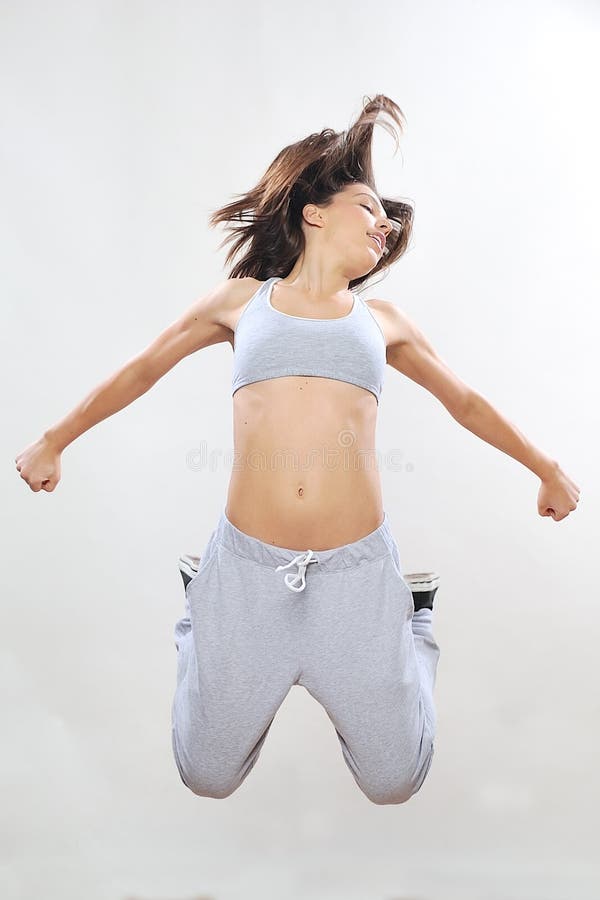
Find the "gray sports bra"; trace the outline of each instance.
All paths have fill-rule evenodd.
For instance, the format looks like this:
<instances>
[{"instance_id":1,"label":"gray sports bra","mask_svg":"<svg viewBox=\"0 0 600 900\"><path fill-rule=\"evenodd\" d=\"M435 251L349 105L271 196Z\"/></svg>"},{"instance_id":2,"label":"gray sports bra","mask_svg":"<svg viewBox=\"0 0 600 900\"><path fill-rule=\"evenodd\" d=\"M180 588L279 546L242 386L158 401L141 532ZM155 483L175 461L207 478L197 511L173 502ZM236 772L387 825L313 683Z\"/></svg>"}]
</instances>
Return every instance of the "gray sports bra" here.
<instances>
[{"instance_id":1,"label":"gray sports bra","mask_svg":"<svg viewBox=\"0 0 600 900\"><path fill-rule=\"evenodd\" d=\"M281 277L271 277L264 282L248 302L239 319L234 336L234 358L232 384L232 395L241 387L250 383L290 375L312 375L348 382L367 389L375 395L378 403L383 386L386 361L386 342L380 326L365 302L353 290L354 302L351 311L345 316L332 319L317 319L287 315L271 306L270 297L273 285Z\"/></svg>"}]
</instances>

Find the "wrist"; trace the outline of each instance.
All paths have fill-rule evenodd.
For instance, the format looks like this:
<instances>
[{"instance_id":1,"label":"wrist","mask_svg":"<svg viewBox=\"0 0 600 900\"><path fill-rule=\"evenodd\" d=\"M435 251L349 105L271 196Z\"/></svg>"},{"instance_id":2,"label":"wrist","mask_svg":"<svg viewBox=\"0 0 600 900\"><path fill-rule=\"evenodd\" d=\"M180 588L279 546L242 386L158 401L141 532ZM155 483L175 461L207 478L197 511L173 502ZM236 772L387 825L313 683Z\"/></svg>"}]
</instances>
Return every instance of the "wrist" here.
<instances>
[{"instance_id":1,"label":"wrist","mask_svg":"<svg viewBox=\"0 0 600 900\"><path fill-rule=\"evenodd\" d=\"M532 468L536 475L543 481L548 480L561 470L558 462L542 454L540 454Z\"/></svg>"},{"instance_id":2,"label":"wrist","mask_svg":"<svg viewBox=\"0 0 600 900\"><path fill-rule=\"evenodd\" d=\"M59 432L56 428L52 427L43 432L43 440L49 445L58 453L62 453L66 445Z\"/></svg>"}]
</instances>

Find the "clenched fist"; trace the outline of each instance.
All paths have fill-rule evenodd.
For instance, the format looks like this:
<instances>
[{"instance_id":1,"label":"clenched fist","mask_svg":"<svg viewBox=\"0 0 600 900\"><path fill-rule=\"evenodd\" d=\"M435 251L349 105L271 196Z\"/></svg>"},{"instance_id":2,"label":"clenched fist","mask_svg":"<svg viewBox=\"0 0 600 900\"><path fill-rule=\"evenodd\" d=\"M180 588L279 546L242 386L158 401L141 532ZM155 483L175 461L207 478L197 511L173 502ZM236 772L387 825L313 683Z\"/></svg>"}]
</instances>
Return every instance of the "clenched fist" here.
<instances>
[{"instance_id":1,"label":"clenched fist","mask_svg":"<svg viewBox=\"0 0 600 900\"><path fill-rule=\"evenodd\" d=\"M21 476L35 493L41 490L53 491L60 480L61 475L60 460L61 454L47 438L43 436L20 452L15 459L16 467Z\"/></svg>"},{"instance_id":2,"label":"clenched fist","mask_svg":"<svg viewBox=\"0 0 600 900\"><path fill-rule=\"evenodd\" d=\"M551 474L543 478L538 494L538 511L541 516L550 516L556 521L560 521L576 509L580 495L580 487L558 466Z\"/></svg>"}]
</instances>

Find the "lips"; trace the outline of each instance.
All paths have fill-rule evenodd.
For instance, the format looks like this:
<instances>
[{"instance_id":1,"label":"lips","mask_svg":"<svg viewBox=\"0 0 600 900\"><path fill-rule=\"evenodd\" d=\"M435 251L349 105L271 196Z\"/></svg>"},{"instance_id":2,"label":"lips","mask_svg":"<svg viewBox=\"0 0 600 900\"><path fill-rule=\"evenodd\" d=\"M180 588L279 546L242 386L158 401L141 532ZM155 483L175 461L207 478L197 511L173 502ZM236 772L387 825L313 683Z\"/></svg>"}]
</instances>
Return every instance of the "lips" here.
<instances>
[{"instance_id":1,"label":"lips","mask_svg":"<svg viewBox=\"0 0 600 900\"><path fill-rule=\"evenodd\" d=\"M383 240L380 235L373 234L369 234L378 244L380 248L380 249L382 253L384 248L383 244Z\"/></svg>"}]
</instances>

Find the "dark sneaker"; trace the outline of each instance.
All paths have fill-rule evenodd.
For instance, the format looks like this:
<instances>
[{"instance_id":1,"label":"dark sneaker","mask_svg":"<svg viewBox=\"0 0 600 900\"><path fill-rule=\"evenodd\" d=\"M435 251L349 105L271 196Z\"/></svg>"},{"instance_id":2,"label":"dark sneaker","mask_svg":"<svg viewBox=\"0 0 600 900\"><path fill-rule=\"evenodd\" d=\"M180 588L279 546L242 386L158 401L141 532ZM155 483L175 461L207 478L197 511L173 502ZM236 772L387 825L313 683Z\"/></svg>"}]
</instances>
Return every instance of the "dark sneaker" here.
<instances>
[{"instance_id":1,"label":"dark sneaker","mask_svg":"<svg viewBox=\"0 0 600 900\"><path fill-rule=\"evenodd\" d=\"M184 590L198 571L200 558L199 556L185 554L179 557L179 569L183 580Z\"/></svg>"},{"instance_id":2,"label":"dark sneaker","mask_svg":"<svg viewBox=\"0 0 600 900\"><path fill-rule=\"evenodd\" d=\"M439 585L439 576L434 573L430 572L428 573L408 573L404 574L404 579L412 591L415 611L424 607L433 609L433 602L435 594Z\"/></svg>"}]
</instances>

